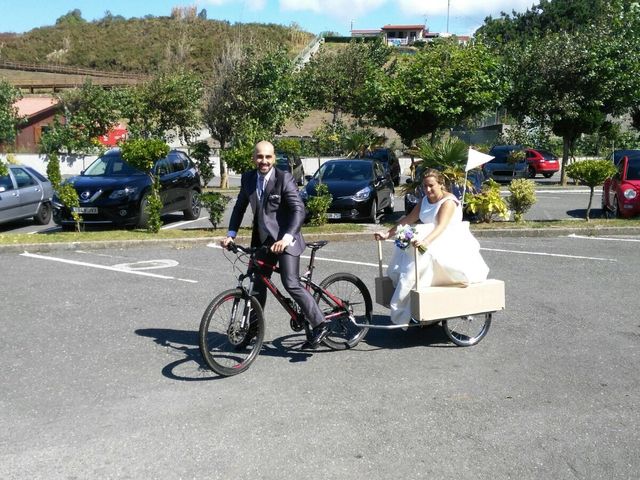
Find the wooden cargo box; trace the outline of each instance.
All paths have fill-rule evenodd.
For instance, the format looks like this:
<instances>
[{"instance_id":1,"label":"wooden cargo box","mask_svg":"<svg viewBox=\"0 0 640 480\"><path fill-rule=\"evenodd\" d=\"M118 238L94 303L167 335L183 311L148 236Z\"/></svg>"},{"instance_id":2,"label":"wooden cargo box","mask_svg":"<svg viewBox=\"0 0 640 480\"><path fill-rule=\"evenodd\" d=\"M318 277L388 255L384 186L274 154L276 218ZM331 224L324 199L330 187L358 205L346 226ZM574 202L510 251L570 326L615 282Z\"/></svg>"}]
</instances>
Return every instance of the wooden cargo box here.
<instances>
[{"instance_id":1,"label":"wooden cargo box","mask_svg":"<svg viewBox=\"0 0 640 480\"><path fill-rule=\"evenodd\" d=\"M448 286L428 287L411 291L411 304L412 316L422 322L427 322L467 315L498 311L505 308L505 292L504 281L490 279L483 282L471 284L467 286L455 285ZM376 278L376 302L378 293Z\"/></svg>"}]
</instances>

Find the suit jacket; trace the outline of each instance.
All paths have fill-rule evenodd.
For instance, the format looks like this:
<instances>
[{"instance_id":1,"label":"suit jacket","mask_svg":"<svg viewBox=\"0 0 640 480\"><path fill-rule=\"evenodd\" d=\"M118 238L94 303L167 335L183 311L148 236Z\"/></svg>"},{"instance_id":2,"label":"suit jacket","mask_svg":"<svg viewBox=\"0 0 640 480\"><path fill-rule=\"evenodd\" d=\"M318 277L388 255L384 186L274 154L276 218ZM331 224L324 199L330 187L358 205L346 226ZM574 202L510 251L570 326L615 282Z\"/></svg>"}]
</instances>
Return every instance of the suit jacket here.
<instances>
[{"instance_id":1,"label":"suit jacket","mask_svg":"<svg viewBox=\"0 0 640 480\"><path fill-rule=\"evenodd\" d=\"M257 220L257 209L262 209L264 224L271 237L276 241L281 239L287 232L293 236L293 243L289 245L285 252L298 257L304 250L306 245L300 231L306 215L305 209L296 184L291 174L273 167L273 172L263 192L262 201L259 202L256 189L258 173L256 169L244 173L241 177L241 187L230 218L229 229L237 232L248 205L250 205L254 216L252 238L252 246L261 246Z\"/></svg>"}]
</instances>

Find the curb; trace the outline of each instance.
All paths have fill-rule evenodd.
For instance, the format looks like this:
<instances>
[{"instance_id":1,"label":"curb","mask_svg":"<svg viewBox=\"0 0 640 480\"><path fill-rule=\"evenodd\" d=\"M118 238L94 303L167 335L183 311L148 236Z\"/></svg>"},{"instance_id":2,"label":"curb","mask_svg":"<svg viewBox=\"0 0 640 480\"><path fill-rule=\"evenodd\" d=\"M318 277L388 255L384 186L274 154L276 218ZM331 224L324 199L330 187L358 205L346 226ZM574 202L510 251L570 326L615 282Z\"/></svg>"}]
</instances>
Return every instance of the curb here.
<instances>
[{"instance_id":1,"label":"curb","mask_svg":"<svg viewBox=\"0 0 640 480\"><path fill-rule=\"evenodd\" d=\"M110 248L119 249L138 247L169 246L175 248L191 248L221 241L224 235L209 237L144 240L91 241L87 242L18 244L12 245L0 245L0 254L9 253L65 251L71 251L79 248L106 249ZM586 236L611 235L640 235L640 227L606 227L552 228L536 229L485 229L479 230L471 228L472 233L478 238L515 237L549 237L568 236L574 234ZM352 233L320 234L304 234L306 241L326 240L331 241L373 241L373 232L376 227L371 226L368 231ZM238 242L248 244L251 240L250 236L237 236Z\"/></svg>"}]
</instances>

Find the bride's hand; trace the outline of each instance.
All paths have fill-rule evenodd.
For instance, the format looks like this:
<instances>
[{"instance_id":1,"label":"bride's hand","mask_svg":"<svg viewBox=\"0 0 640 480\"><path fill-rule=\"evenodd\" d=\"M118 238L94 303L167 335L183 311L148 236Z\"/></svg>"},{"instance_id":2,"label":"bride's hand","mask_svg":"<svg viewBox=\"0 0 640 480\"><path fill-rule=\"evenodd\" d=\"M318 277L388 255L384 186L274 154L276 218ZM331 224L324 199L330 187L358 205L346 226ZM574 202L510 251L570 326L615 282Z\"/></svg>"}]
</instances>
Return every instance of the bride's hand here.
<instances>
[{"instance_id":1,"label":"bride's hand","mask_svg":"<svg viewBox=\"0 0 640 480\"><path fill-rule=\"evenodd\" d=\"M387 232L375 232L374 234L374 238L377 240L385 240L389 238L389 233Z\"/></svg>"}]
</instances>

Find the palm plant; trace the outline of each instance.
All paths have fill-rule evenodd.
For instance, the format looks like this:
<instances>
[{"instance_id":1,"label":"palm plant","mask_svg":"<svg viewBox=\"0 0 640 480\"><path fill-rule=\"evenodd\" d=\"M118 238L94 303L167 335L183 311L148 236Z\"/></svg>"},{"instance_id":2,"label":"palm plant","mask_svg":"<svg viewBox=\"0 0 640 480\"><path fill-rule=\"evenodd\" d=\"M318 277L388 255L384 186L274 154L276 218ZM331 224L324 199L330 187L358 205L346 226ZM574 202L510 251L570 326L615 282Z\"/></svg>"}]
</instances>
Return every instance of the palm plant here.
<instances>
[{"instance_id":1,"label":"palm plant","mask_svg":"<svg viewBox=\"0 0 640 480\"><path fill-rule=\"evenodd\" d=\"M433 168L439 170L445 178L446 185L450 189L451 185L456 184L460 185L464 183L465 171L468 155L468 147L466 143L454 137L449 137L435 144L431 144L426 138L422 138L417 141L414 151L416 156L422 159L416 166L416 170L424 171L429 168ZM415 176L412 182L406 184L402 186L403 193L410 192L420 185L422 179Z\"/></svg>"}]
</instances>

